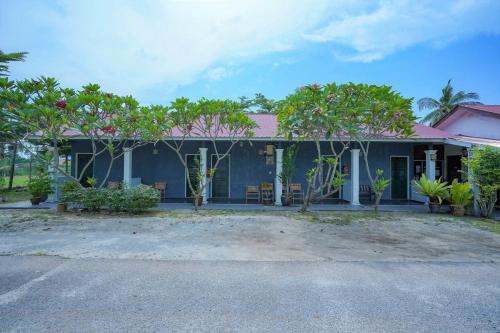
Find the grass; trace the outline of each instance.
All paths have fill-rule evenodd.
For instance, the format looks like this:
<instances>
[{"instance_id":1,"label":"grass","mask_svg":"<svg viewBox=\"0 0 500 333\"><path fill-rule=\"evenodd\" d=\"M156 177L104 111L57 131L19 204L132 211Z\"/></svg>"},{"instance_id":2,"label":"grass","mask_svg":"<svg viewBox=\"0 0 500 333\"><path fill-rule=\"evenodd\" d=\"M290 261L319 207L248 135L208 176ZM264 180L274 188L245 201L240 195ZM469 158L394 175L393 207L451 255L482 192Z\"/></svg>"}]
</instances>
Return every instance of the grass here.
<instances>
[{"instance_id":1,"label":"grass","mask_svg":"<svg viewBox=\"0 0 500 333\"><path fill-rule=\"evenodd\" d=\"M16 175L13 180L13 185L14 187L19 186L23 187L27 185L28 179L28 175ZM5 183L4 183L5 185L3 186L8 186L9 178L10 177L4 177Z\"/></svg>"},{"instance_id":2,"label":"grass","mask_svg":"<svg viewBox=\"0 0 500 333\"><path fill-rule=\"evenodd\" d=\"M485 229L495 233L500 234L500 222L489 219L480 218L482 219L475 218L477 219L470 219L472 220L467 219L464 221L482 229Z\"/></svg>"},{"instance_id":3,"label":"grass","mask_svg":"<svg viewBox=\"0 0 500 333\"><path fill-rule=\"evenodd\" d=\"M10 203L22 201L26 201L30 199L31 195L28 191L24 190L25 191L5 191L3 195L4 198L6 203Z\"/></svg>"}]
</instances>

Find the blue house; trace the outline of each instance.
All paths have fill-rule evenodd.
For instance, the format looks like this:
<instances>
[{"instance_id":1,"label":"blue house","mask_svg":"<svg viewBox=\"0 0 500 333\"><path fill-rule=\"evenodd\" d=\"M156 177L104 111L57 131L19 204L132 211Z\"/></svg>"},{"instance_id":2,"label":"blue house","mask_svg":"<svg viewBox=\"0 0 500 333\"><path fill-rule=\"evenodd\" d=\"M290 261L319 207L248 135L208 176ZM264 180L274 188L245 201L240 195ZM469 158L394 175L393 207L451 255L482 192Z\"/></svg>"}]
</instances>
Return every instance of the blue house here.
<instances>
[{"instance_id":1,"label":"blue house","mask_svg":"<svg viewBox=\"0 0 500 333\"><path fill-rule=\"evenodd\" d=\"M371 143L369 155L370 168L384 170L384 176L392 181L381 200L424 201L422 197L414 192L412 182L423 174L432 179L441 177L448 180L462 177L458 170L462 169L461 158L466 155L473 144L443 130L415 123L414 128L415 135L409 138L381 138ZM249 141L240 141L231 151L230 155L220 163L214 178L204 194L204 201L221 202L246 202L246 186L257 186L264 182L274 183L274 203L280 206L282 185L278 176L281 172L283 153L292 142L277 136L277 123L275 114L250 114L258 126L255 130L255 136ZM186 172L175 153L162 142L155 144L148 144L127 152L115 162L107 181L114 182L123 182L131 185L142 184L166 183L165 201L185 201L191 196L186 177L194 176L192 172ZM356 205L366 199L363 191L369 183L360 149L354 143L347 152L343 155L340 168L346 175L345 182L339 193L324 201L333 203L346 202ZM199 137L186 143L181 152L190 168L195 168L195 157L199 158L203 175L214 162L214 152L208 139ZM313 165L316 151L312 142L300 141L296 164L296 170L293 182L301 185L304 191L307 187L306 180L306 173ZM76 135L70 138L72 163L71 172L73 176L80 176L83 166L90 159L91 145L87 138ZM109 158L103 154L98 157L87 170L85 177L95 177L100 182L105 176ZM230 144L222 139L220 144Z\"/></svg>"}]
</instances>

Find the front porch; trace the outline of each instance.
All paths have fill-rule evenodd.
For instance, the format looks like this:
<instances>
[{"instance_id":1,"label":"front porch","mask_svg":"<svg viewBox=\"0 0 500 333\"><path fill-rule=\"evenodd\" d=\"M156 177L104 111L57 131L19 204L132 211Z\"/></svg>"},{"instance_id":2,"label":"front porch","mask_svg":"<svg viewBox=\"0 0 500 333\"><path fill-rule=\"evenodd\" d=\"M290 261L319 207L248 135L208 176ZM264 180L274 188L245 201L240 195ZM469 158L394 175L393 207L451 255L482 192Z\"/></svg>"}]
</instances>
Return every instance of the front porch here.
<instances>
[{"instance_id":1,"label":"front porch","mask_svg":"<svg viewBox=\"0 0 500 333\"><path fill-rule=\"evenodd\" d=\"M468 151L457 143L409 141L373 142L370 150L369 163L372 174L377 169L384 169L384 177L391 180L391 185L384 193L381 205L393 207L416 206L426 200L413 190L413 180L418 180L423 173L430 179L442 177L449 180L464 176L457 171L461 168L460 160ZM291 143L279 141L256 141L242 142L234 147L229 156L219 166L212 182L205 188L203 204L210 209L213 206L249 207L247 209L270 209L259 200L249 201L246 196L248 186L259 186L264 183L270 184L272 188L271 200L266 203L281 207L281 195L284 189L279 178L282 169L283 153ZM121 159L117 160L111 171L108 182L122 182L131 186L142 184L151 185L160 182L166 185L162 202L165 207L190 205L191 195L186 179L193 176L191 172L187 173L176 155L166 146L148 144L131 151L125 151ZM364 190L370 185L361 151L353 145L353 149L343 154L339 168L345 175L344 184L338 193L323 202L314 205L315 209L323 210L330 206L334 210L347 206L369 207L374 199ZM207 182L206 174L213 164L214 154L209 144L203 141L187 142L183 152L188 166L194 155L198 157L201 174L204 175L202 182ZM315 150L312 142L301 142L296 162L296 169L293 182L299 185L305 194L307 188L306 173L313 165ZM88 156L88 146L85 141L74 141L72 145L72 174L78 176L82 157ZM89 170L89 176L102 180L104 176L106 157L98 157ZM326 152L327 146L325 142L324 147Z\"/></svg>"}]
</instances>

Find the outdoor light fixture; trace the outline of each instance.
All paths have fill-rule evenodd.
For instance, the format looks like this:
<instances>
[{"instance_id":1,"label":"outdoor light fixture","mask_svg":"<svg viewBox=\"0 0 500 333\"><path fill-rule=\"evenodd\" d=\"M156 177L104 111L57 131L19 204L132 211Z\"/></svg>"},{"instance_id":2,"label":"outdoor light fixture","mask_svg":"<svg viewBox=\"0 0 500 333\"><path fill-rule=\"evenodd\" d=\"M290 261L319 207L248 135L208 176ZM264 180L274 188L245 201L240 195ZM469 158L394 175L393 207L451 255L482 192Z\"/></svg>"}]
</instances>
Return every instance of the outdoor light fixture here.
<instances>
[{"instance_id":1,"label":"outdoor light fixture","mask_svg":"<svg viewBox=\"0 0 500 333\"><path fill-rule=\"evenodd\" d=\"M431 154L431 160L435 161L436 159L437 161L437 154Z\"/></svg>"}]
</instances>

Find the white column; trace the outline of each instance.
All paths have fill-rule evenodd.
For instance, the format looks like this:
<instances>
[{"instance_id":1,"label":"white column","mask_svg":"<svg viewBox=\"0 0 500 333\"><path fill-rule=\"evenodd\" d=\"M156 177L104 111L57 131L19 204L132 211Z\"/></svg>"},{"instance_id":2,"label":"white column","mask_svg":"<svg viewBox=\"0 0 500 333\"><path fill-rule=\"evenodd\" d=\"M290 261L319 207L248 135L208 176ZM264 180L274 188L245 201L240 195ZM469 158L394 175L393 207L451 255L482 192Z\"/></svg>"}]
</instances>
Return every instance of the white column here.
<instances>
[{"instance_id":1,"label":"white column","mask_svg":"<svg viewBox=\"0 0 500 333\"><path fill-rule=\"evenodd\" d=\"M207 202L209 190L207 184L207 152L208 148L199 148L200 156L200 170L202 177L200 185L203 189L204 187L203 196L203 204L206 204Z\"/></svg>"},{"instance_id":2,"label":"white column","mask_svg":"<svg viewBox=\"0 0 500 333\"><path fill-rule=\"evenodd\" d=\"M275 185L275 205L277 206L282 206L281 197L283 189L283 185L281 181L280 177L279 177L282 171L283 161L283 148L279 148L275 150L276 152L276 164Z\"/></svg>"},{"instance_id":3,"label":"white column","mask_svg":"<svg viewBox=\"0 0 500 333\"><path fill-rule=\"evenodd\" d=\"M124 161L123 172L124 172L123 177L123 183L129 187L131 186L132 178L132 150L128 148L124 148L123 163Z\"/></svg>"},{"instance_id":4,"label":"white column","mask_svg":"<svg viewBox=\"0 0 500 333\"><path fill-rule=\"evenodd\" d=\"M437 150L425 150L426 158L426 177L431 180L435 180L436 176L436 165L435 161Z\"/></svg>"},{"instance_id":5,"label":"white column","mask_svg":"<svg viewBox=\"0 0 500 333\"><path fill-rule=\"evenodd\" d=\"M351 184L351 204L354 205L360 205L359 198L359 155L360 149L351 149Z\"/></svg>"}]
</instances>

